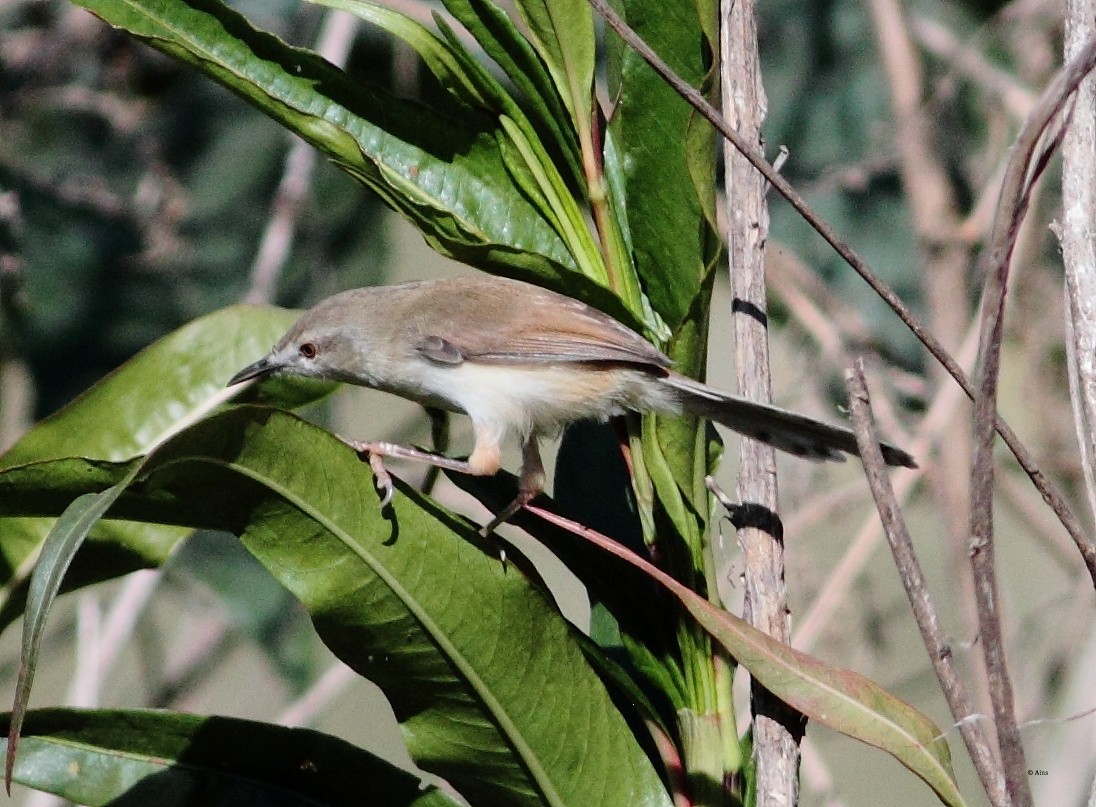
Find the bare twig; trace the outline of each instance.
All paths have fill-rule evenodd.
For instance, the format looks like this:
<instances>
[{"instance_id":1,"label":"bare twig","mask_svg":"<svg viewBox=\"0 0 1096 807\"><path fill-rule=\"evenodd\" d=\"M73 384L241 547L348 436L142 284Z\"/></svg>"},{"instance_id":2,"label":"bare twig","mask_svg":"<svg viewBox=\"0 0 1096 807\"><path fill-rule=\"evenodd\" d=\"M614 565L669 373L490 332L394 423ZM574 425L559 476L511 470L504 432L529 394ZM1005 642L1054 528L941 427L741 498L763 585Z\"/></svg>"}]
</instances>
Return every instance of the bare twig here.
<instances>
[{"instance_id":1,"label":"bare twig","mask_svg":"<svg viewBox=\"0 0 1096 807\"><path fill-rule=\"evenodd\" d=\"M979 723L968 718L975 713L974 705L954 666L951 647L941 627L937 610L929 595L927 583L892 487L878 442L879 436L872 420L869 396L861 359L857 359L846 375L852 422L868 482L903 585L910 602L913 614L944 694L969 752L985 791L994 807L1007 807L1010 802L1006 792L1003 772Z\"/></svg>"},{"instance_id":2,"label":"bare twig","mask_svg":"<svg viewBox=\"0 0 1096 807\"><path fill-rule=\"evenodd\" d=\"M987 60L978 47L959 40L949 28L935 20L920 16L912 16L911 28L919 43L932 54L947 61L959 74L973 82L981 89L1000 102L1009 113L1019 121L1023 121L1029 114L1038 97L1010 74L998 68Z\"/></svg>"},{"instance_id":3,"label":"bare twig","mask_svg":"<svg viewBox=\"0 0 1096 807\"><path fill-rule=\"evenodd\" d=\"M799 622L792 643L796 648L809 652L833 617L879 542L881 533L878 519L872 514L864 523L816 597L814 602ZM939 388L920 424L909 450L919 457L925 455L933 443L937 441L960 403L962 393L958 387L950 385ZM894 474L894 485L898 499L902 502L923 474L923 469L901 469ZM959 352L959 361L966 365L973 364L977 344L976 331L972 328Z\"/></svg>"},{"instance_id":4,"label":"bare twig","mask_svg":"<svg viewBox=\"0 0 1096 807\"><path fill-rule=\"evenodd\" d=\"M769 186L744 157L724 141L726 209L728 213L727 248L730 272L736 374L740 394L751 400L772 401L764 261L770 220L765 195ZM791 636L784 570L783 535L768 525L778 525L776 514L778 505L775 451L772 447L750 439L742 440L737 495L743 505L759 508L773 515L762 522L736 523L738 540L743 549L745 594L743 617L755 627L785 644ZM761 151L761 127L767 108L757 46L756 11L754 0L722 0L721 16L722 105L729 123L754 151ZM770 693L754 681L752 685L752 701L757 804L768 807L798 803L799 744L804 721L775 700Z\"/></svg>"},{"instance_id":5,"label":"bare twig","mask_svg":"<svg viewBox=\"0 0 1096 807\"><path fill-rule=\"evenodd\" d=\"M588 0L620 37L647 61L650 66L711 123L781 194L804 219L869 285L891 308L960 386L973 401L974 388L966 374L938 340L926 330L893 290L882 281L859 255L822 219L808 206L802 196L749 144L732 128L703 96L685 82L615 13L606 0ZM998 432L1034 485L1068 531L1084 557L1096 585L1096 549L1055 484L1042 472L1033 456L1003 419L998 416L996 426Z\"/></svg>"},{"instance_id":6,"label":"bare twig","mask_svg":"<svg viewBox=\"0 0 1096 807\"><path fill-rule=\"evenodd\" d=\"M1060 119L1079 83L1096 64L1096 39L1091 39L1053 79L1018 136L1005 176L991 242L981 258L987 279L980 333L979 385L975 403L975 448L972 475L971 519L971 557L981 641L1008 792L1017 807L1026 807L1032 803L1023 748L1016 721L1011 680L1007 669L1001 625L994 559L993 507L993 451L997 387L1008 276L1016 240L1030 197L1031 189L1065 132ZM1086 559L1096 580L1096 549Z\"/></svg>"},{"instance_id":7,"label":"bare twig","mask_svg":"<svg viewBox=\"0 0 1096 807\"><path fill-rule=\"evenodd\" d=\"M243 301L250 303L271 303L275 297L277 280L289 256L296 230L296 222L309 190L316 162L316 151L301 139L294 139L286 158L284 171L272 203L272 212L260 241L250 272L249 287ZM348 56L358 24L357 18L347 12L332 10L325 13L324 22L317 41L316 51L333 64L342 66Z\"/></svg>"}]
</instances>

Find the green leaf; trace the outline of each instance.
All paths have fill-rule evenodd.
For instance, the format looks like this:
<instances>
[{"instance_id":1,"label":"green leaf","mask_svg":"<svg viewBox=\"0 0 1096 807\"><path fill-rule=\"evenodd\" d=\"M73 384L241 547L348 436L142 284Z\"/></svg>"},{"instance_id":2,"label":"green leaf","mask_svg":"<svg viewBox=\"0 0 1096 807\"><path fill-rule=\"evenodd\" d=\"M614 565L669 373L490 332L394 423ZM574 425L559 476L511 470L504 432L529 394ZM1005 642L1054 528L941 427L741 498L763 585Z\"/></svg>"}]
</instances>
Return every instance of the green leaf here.
<instances>
[{"instance_id":1,"label":"green leaf","mask_svg":"<svg viewBox=\"0 0 1096 807\"><path fill-rule=\"evenodd\" d=\"M194 320L145 349L54 415L41 422L0 458L0 469L43 460L77 456L119 461L142 455L173 433L211 412L240 391L226 391L225 384L237 370L264 355L301 314L297 312L261 306L232 306ZM282 405L298 405L328 392L333 385L307 387L311 394L295 401L290 388L281 385L275 398Z\"/></svg>"},{"instance_id":2,"label":"green leaf","mask_svg":"<svg viewBox=\"0 0 1096 807\"><path fill-rule=\"evenodd\" d=\"M234 306L192 321L144 350L55 414L38 424L0 458L0 470L26 465L31 478L19 482L25 490L33 487L35 475L49 477L54 499L50 507L37 507L20 496L0 497L0 506L7 515L61 511L78 493L89 489L91 478L104 471L91 462L46 467L29 467L47 460L74 457L121 461L142 455L171 435L214 410L241 391L225 389L225 382L239 369L263 355L300 314L271 307ZM162 563L187 530L155 524L108 521L96 526L89 539L103 549L79 563L79 584L87 584ZM29 565L51 526L49 519L11 518L0 532L0 581L5 584L0 601L0 625L6 625L19 611L19 597L13 596L30 573ZM301 383L272 380L243 395L294 407L319 398L335 387L331 384Z\"/></svg>"},{"instance_id":3,"label":"green leaf","mask_svg":"<svg viewBox=\"0 0 1096 807\"><path fill-rule=\"evenodd\" d=\"M735 615L721 609L610 538L535 507L533 512L593 543L655 579L676 597L697 622L769 691L806 717L868 744L886 750L931 787L945 804L961 807L964 803L956 785L948 743L939 729L929 718L856 672L836 668L774 640Z\"/></svg>"},{"instance_id":4,"label":"green leaf","mask_svg":"<svg viewBox=\"0 0 1096 807\"><path fill-rule=\"evenodd\" d=\"M592 12L586 0L517 0L518 9L529 26L534 44L546 64L558 91L566 106L577 131L589 137L593 102L592 93L595 56L595 42Z\"/></svg>"},{"instance_id":5,"label":"green leaf","mask_svg":"<svg viewBox=\"0 0 1096 807\"><path fill-rule=\"evenodd\" d=\"M586 664L574 633L542 591L475 545L476 532L428 502L409 495L397 496L391 512L381 510L371 474L353 451L319 429L281 412L242 408L198 424L154 458L147 484L151 495L161 484L194 500L216 489L250 480L256 492L235 491L252 509L243 542L306 605L322 638L342 660L384 689L404 730L410 752L419 765L444 777L474 804L626 805L667 804L666 791L597 677Z\"/></svg>"},{"instance_id":6,"label":"green leaf","mask_svg":"<svg viewBox=\"0 0 1096 807\"><path fill-rule=\"evenodd\" d=\"M555 161L573 189L585 189L585 180L575 131L567 122L567 110L551 75L538 55L503 10L489 0L444 0L445 7L473 36L488 56L500 66L528 102L527 112L542 142L551 153L558 153L562 159Z\"/></svg>"},{"instance_id":7,"label":"green leaf","mask_svg":"<svg viewBox=\"0 0 1096 807\"><path fill-rule=\"evenodd\" d=\"M459 804L452 797L405 771L342 740L316 732L222 717L208 717L163 711L58 709L32 711L28 716L14 779L22 784L92 807L115 804L152 805L159 807L303 807L374 804L396 807L442 807Z\"/></svg>"},{"instance_id":8,"label":"green leaf","mask_svg":"<svg viewBox=\"0 0 1096 807\"><path fill-rule=\"evenodd\" d=\"M674 332L687 315L718 255L719 239L714 227L715 159L716 140L712 128L637 55L614 35L607 34L609 94L615 102L606 139L606 167L608 184L616 212L627 220L622 229L631 245L636 268L652 306ZM711 3L666 4L658 0L620 0L615 4L619 13L678 74L693 86L709 92L714 78L713 63L717 47L709 29L716 15Z\"/></svg>"},{"instance_id":9,"label":"green leaf","mask_svg":"<svg viewBox=\"0 0 1096 807\"><path fill-rule=\"evenodd\" d=\"M627 664L632 676L649 687L646 693L660 705L668 705L658 720L673 726L676 710L687 705L680 663L673 654L675 631L682 617L659 586L641 571L621 567L618 561L591 544L575 541L571 534L521 510L507 522L530 533L572 571L586 589L595 610L590 635L605 650ZM633 549L643 548L642 537L633 508L628 505L628 473L611 430L605 424L584 423L571 427L564 436L557 459L557 472L554 482L553 509L590 528L613 536L618 542ZM453 483L479 500L490 512L497 512L514 500L518 487L517 477L503 471L490 478L446 473ZM565 474L558 473L563 464L571 470ZM627 650L627 658L621 657L620 650Z\"/></svg>"},{"instance_id":10,"label":"green leaf","mask_svg":"<svg viewBox=\"0 0 1096 807\"><path fill-rule=\"evenodd\" d=\"M26 609L16 687L8 738L5 773L5 782L9 791L21 726L28 704L48 612L59 591L65 575L75 555L90 531L135 477L141 467L137 461L119 483L101 492L81 495L66 508L43 543L40 555L31 577Z\"/></svg>"},{"instance_id":11,"label":"green leaf","mask_svg":"<svg viewBox=\"0 0 1096 807\"><path fill-rule=\"evenodd\" d=\"M449 780L471 803L499 805L669 805L664 786L595 672L587 664L579 638L517 556L505 567L480 545L474 529L401 485L390 509L381 510L369 466L339 440L283 411L245 406L219 413L187 429L150 456L140 478L117 502L112 516L213 521L242 533L244 544L307 608L321 637L342 660L385 690L418 765ZM0 484L21 470L0 474Z\"/></svg>"},{"instance_id":12,"label":"green leaf","mask_svg":"<svg viewBox=\"0 0 1096 807\"><path fill-rule=\"evenodd\" d=\"M495 102L500 130L499 139L500 152L514 180L563 240L580 272L604 288L609 286L608 276L599 250L587 225L583 212L524 112L497 80L464 49L455 33L442 19L438 18L438 25L455 55L461 62L469 75L478 76L478 83Z\"/></svg>"},{"instance_id":13,"label":"green leaf","mask_svg":"<svg viewBox=\"0 0 1096 807\"><path fill-rule=\"evenodd\" d=\"M243 17L216 0L76 0L96 15L207 74L319 149L351 175L374 190L389 205L411 220L435 249L458 260L502 272L554 272L556 266L574 268L574 262L557 234L529 203L509 177L496 142L496 121L485 115L448 116L370 86L360 84L310 51L296 48L252 27Z\"/></svg>"},{"instance_id":14,"label":"green leaf","mask_svg":"<svg viewBox=\"0 0 1096 807\"><path fill-rule=\"evenodd\" d=\"M321 4L347 10L401 37L417 50L442 83L463 101L494 116L498 125L497 140L498 152L510 174L514 186L552 228L566 246L572 264L587 277L603 287L608 287L608 277L598 248L586 224L583 213L528 117L506 90L467 50L449 26L440 17L436 20L443 36L439 40L416 23L394 12L379 8L366 0L314 0Z\"/></svg>"}]
</instances>

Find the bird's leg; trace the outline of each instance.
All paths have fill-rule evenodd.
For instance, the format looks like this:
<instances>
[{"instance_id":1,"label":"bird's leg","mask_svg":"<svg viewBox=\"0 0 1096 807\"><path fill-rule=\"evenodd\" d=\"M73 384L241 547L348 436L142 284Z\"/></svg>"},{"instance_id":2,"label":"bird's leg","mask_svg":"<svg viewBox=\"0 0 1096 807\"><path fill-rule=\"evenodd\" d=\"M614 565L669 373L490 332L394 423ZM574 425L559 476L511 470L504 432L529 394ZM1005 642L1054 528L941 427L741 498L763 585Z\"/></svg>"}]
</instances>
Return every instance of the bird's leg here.
<instances>
[{"instance_id":1,"label":"bird's leg","mask_svg":"<svg viewBox=\"0 0 1096 807\"><path fill-rule=\"evenodd\" d=\"M466 474L483 475L485 471L477 471L472 462L473 457L466 461L457 460L410 446L380 441L360 441L344 438L339 438L353 449L367 458L375 476L377 489L383 492L381 507L388 505L394 496L394 487L391 475L384 463L384 457L394 457L424 462L433 466ZM495 469L486 473L494 473L498 468L497 464Z\"/></svg>"},{"instance_id":2,"label":"bird's leg","mask_svg":"<svg viewBox=\"0 0 1096 807\"><path fill-rule=\"evenodd\" d=\"M457 460L410 446L380 441L362 441L340 438L357 452L366 456L375 475L377 488L383 492L382 507L389 504L395 492L391 476L384 464L384 457L394 457L423 462L443 469L476 476L489 476L495 474L501 466L500 446L495 435L477 434L475 446L467 461ZM517 497L489 522L479 533L487 538L499 526L540 493L544 489L545 474L536 437L530 436L522 446L522 466Z\"/></svg>"},{"instance_id":3,"label":"bird's leg","mask_svg":"<svg viewBox=\"0 0 1096 807\"><path fill-rule=\"evenodd\" d=\"M510 504L497 514L493 520L479 532L485 539L500 525L506 521L520 509L544 490L545 474L536 436L529 436L522 446L522 464L518 495Z\"/></svg>"},{"instance_id":4,"label":"bird's leg","mask_svg":"<svg viewBox=\"0 0 1096 807\"><path fill-rule=\"evenodd\" d=\"M377 488L383 492L381 507L390 503L394 495L394 488L391 476L384 464L384 457L394 457L422 462L444 469L476 476L487 476L495 474L501 466L501 450L497 440L490 436L477 434L474 449L467 461L458 460L410 446L380 441L361 441L345 438L339 438L360 454L366 456L374 473ZM539 454L536 459L539 468Z\"/></svg>"}]
</instances>

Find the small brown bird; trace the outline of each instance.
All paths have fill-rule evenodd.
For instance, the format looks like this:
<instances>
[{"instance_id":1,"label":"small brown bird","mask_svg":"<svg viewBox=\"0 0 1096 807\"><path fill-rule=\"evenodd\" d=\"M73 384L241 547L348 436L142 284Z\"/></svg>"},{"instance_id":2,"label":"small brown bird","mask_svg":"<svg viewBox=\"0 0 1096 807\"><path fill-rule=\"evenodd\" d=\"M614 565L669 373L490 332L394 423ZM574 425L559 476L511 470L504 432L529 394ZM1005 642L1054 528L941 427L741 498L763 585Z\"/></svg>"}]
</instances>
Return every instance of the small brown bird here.
<instances>
[{"instance_id":1,"label":"small brown bird","mask_svg":"<svg viewBox=\"0 0 1096 807\"><path fill-rule=\"evenodd\" d=\"M268 355L237 373L228 385L279 372L339 381L383 390L428 406L467 414L473 423L474 449L466 462L391 443L347 441L358 451L367 454L388 503L394 491L382 457L399 456L474 475L492 475L500 469L502 440L514 434L523 446L519 496L483 530L487 535L542 490L545 478L537 441L581 419L603 420L628 411L679 414L707 418L791 454L817 460L844 460L844 454L858 454L853 431L772 406L724 393L673 371L669 359L634 331L584 303L523 282L486 275L478 275L449 280L416 282L346 291L326 299L304 314ZM910 454L886 443L880 445L888 464L917 467Z\"/></svg>"}]
</instances>

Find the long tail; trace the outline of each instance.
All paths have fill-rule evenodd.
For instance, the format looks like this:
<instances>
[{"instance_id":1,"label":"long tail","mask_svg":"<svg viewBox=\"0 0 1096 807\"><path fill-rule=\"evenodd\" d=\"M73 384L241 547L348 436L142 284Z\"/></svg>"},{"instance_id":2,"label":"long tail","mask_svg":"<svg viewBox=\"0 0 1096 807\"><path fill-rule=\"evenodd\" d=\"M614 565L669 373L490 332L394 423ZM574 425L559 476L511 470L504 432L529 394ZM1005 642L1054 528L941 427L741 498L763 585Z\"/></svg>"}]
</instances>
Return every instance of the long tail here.
<instances>
[{"instance_id":1,"label":"long tail","mask_svg":"<svg viewBox=\"0 0 1096 807\"><path fill-rule=\"evenodd\" d=\"M673 390L673 396L686 413L718 422L739 433L794 455L811 459L844 461L845 454L860 455L854 433L849 429L833 425L771 405L754 402L721 392L684 376L672 372L660 380ZM888 465L914 468L918 465L910 454L884 441L879 446Z\"/></svg>"}]
</instances>

